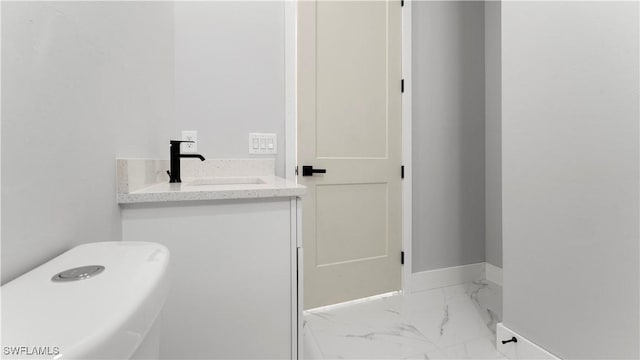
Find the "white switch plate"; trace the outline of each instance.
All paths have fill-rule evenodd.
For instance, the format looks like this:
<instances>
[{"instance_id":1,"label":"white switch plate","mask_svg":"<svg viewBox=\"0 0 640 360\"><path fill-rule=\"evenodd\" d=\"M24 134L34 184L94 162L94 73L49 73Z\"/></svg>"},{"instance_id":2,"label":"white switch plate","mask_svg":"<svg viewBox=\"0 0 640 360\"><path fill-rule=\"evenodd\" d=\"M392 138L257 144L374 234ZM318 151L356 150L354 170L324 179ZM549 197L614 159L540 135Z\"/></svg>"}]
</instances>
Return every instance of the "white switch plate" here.
<instances>
[{"instance_id":1,"label":"white switch plate","mask_svg":"<svg viewBox=\"0 0 640 360\"><path fill-rule=\"evenodd\" d=\"M274 133L249 133L249 154L277 154L277 135Z\"/></svg>"},{"instance_id":2,"label":"white switch plate","mask_svg":"<svg viewBox=\"0 0 640 360\"><path fill-rule=\"evenodd\" d=\"M194 141L194 143L182 143L181 146L181 153L196 153L197 151L197 131L187 131L183 130L182 133L182 140L190 141Z\"/></svg>"}]
</instances>

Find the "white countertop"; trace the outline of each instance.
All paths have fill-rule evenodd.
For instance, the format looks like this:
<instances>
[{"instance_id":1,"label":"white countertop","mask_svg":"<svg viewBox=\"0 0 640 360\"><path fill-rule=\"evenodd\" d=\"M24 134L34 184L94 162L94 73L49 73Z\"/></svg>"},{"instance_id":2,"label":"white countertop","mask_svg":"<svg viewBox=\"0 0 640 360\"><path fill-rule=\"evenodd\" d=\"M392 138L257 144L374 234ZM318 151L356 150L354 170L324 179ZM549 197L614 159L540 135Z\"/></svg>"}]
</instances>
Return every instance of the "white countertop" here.
<instances>
[{"instance_id":1,"label":"white countertop","mask_svg":"<svg viewBox=\"0 0 640 360\"><path fill-rule=\"evenodd\" d=\"M162 202L237 199L295 197L304 195L306 188L292 181L273 175L273 163L257 160L210 160L204 167L195 162L185 166L186 173L192 176L182 176L182 183L169 183L165 170L168 165L166 161L151 160L121 159L117 163L118 182L117 200L119 204Z\"/></svg>"},{"instance_id":2,"label":"white countertop","mask_svg":"<svg viewBox=\"0 0 640 360\"><path fill-rule=\"evenodd\" d=\"M259 176L261 177L229 178L233 181L238 181L259 179L262 183L197 184L197 182L208 178L201 179L183 180L183 183L161 183L128 193L118 194L118 202L123 204L130 203L160 202L206 200L259 198L288 197L302 196L306 188L291 181L275 176ZM214 181L219 180L226 182L225 178L210 178Z\"/></svg>"}]
</instances>

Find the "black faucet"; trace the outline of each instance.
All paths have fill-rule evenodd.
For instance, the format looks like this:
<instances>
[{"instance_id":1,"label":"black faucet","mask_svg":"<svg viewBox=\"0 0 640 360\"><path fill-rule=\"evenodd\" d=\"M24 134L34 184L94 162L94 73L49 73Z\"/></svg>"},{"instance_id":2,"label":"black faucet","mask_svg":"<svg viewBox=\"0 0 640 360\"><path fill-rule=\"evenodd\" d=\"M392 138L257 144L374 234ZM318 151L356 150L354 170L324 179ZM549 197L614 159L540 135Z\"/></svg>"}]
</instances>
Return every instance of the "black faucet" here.
<instances>
[{"instance_id":1,"label":"black faucet","mask_svg":"<svg viewBox=\"0 0 640 360\"><path fill-rule=\"evenodd\" d=\"M198 158L202 161L205 161L205 159L202 155L198 154L180 154L180 144L184 142L194 142L192 141L174 140L170 140L170 171L167 172L170 178L170 183L181 183L180 164L180 158Z\"/></svg>"}]
</instances>

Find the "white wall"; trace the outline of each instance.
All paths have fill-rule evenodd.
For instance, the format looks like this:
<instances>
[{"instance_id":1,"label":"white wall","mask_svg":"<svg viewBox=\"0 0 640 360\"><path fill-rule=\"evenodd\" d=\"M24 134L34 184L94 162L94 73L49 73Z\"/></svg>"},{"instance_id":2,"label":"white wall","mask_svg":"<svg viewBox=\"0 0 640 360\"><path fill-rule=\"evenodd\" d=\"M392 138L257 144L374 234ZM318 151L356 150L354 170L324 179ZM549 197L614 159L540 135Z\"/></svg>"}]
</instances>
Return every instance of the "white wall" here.
<instances>
[{"instance_id":1,"label":"white wall","mask_svg":"<svg viewBox=\"0 0 640 360\"><path fill-rule=\"evenodd\" d=\"M278 135L278 154L276 158L276 174L284 176L285 72L285 3L281 1L246 2L242 1L210 1L206 2L176 2L175 7L175 93L176 122L175 136L180 136L180 130L198 130L199 152L209 158L249 158L254 156L248 154L248 132L272 132Z\"/></svg>"},{"instance_id":2,"label":"white wall","mask_svg":"<svg viewBox=\"0 0 640 360\"><path fill-rule=\"evenodd\" d=\"M94 2L2 2L2 270L2 284L79 243L121 239L120 217L115 198L115 160L116 156L139 157L166 157L166 142L172 130L173 112L173 7L172 3Z\"/></svg>"},{"instance_id":3,"label":"white wall","mask_svg":"<svg viewBox=\"0 0 640 360\"><path fill-rule=\"evenodd\" d=\"M279 153L276 157L276 173L284 175L285 68L284 55L284 2L180 2L175 4L168 2L52 2L12 3L2 2L2 11L2 271L3 283L80 243L120 239L120 212L115 200L115 157L168 158L168 139L179 137L182 129L199 131L199 152L210 158L248 158L248 132L273 132L278 134Z\"/></svg>"},{"instance_id":4,"label":"white wall","mask_svg":"<svg viewBox=\"0 0 640 360\"><path fill-rule=\"evenodd\" d=\"M501 181L502 177L501 160L501 47L501 1L485 1L485 172L486 176L485 183L485 253L487 262L498 267L502 267L502 189Z\"/></svg>"},{"instance_id":5,"label":"white wall","mask_svg":"<svg viewBox=\"0 0 640 360\"><path fill-rule=\"evenodd\" d=\"M557 356L567 359L586 358L638 358L640 342L639 319L639 195L640 183L639 98L640 78L639 43L639 4L635 2L503 2L502 9L502 109L504 285L504 324Z\"/></svg>"},{"instance_id":6,"label":"white wall","mask_svg":"<svg viewBox=\"0 0 640 360\"><path fill-rule=\"evenodd\" d=\"M485 99L484 2L454 1L418 1L413 3L412 30L413 152L413 218L412 271L417 272L485 261Z\"/></svg>"}]
</instances>

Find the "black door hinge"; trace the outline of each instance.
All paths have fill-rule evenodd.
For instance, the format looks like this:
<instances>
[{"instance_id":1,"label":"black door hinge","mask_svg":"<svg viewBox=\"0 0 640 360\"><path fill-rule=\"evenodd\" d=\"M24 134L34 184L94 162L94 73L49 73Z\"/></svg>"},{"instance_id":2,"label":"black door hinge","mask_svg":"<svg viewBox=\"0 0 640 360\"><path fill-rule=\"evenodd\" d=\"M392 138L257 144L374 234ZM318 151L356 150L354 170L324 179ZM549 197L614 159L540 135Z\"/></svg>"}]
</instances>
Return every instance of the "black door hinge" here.
<instances>
[{"instance_id":1,"label":"black door hinge","mask_svg":"<svg viewBox=\"0 0 640 360\"><path fill-rule=\"evenodd\" d=\"M405 175L404 166L403 164L401 167L401 178L404 179Z\"/></svg>"},{"instance_id":2,"label":"black door hinge","mask_svg":"<svg viewBox=\"0 0 640 360\"><path fill-rule=\"evenodd\" d=\"M402 0L400 2L402 8L404 5L404 0Z\"/></svg>"},{"instance_id":3,"label":"black door hinge","mask_svg":"<svg viewBox=\"0 0 640 360\"><path fill-rule=\"evenodd\" d=\"M401 82L401 93L404 93L404 79L402 79Z\"/></svg>"},{"instance_id":4,"label":"black door hinge","mask_svg":"<svg viewBox=\"0 0 640 360\"><path fill-rule=\"evenodd\" d=\"M296 176L299 175L299 169L297 165L295 168L295 174Z\"/></svg>"},{"instance_id":5,"label":"black door hinge","mask_svg":"<svg viewBox=\"0 0 640 360\"><path fill-rule=\"evenodd\" d=\"M404 265L404 253L405 255L404 251L401 251L401 265Z\"/></svg>"}]
</instances>

